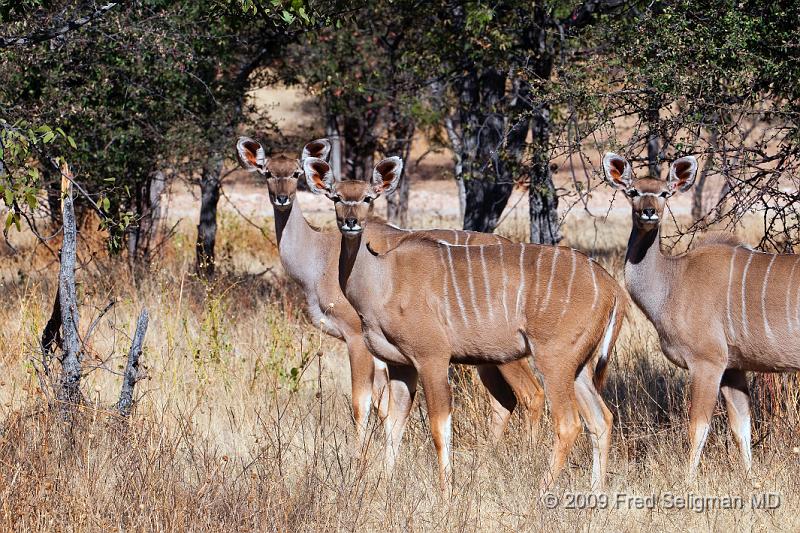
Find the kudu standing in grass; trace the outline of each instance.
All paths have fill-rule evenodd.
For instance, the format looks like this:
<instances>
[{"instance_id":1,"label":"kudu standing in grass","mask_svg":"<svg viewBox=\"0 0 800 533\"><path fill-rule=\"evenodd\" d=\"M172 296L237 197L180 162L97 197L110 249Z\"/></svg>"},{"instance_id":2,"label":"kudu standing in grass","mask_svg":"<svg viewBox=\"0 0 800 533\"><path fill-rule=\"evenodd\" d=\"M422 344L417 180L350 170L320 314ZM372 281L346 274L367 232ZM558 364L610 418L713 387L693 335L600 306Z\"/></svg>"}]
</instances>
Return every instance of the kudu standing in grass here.
<instances>
[{"instance_id":1,"label":"kudu standing in grass","mask_svg":"<svg viewBox=\"0 0 800 533\"><path fill-rule=\"evenodd\" d=\"M265 178L270 200L274 208L277 239L281 262L287 274L300 285L305 296L308 313L315 326L330 335L345 341L350 361L353 411L359 445L363 445L371 405L373 401L381 418L387 418L389 407L388 372L385 363L372 357L364 342L360 320L356 312L343 295L338 282L338 264L341 237L337 231L318 231L308 224L296 199L297 183L304 174L299 160L281 154L269 157L259 142L243 136L237 143L237 155L241 165L250 172L257 172ZM479 368L479 374L491 397L493 417L492 432L497 439L501 436L519 399L527 408L529 432L533 435L543 408L544 392L526 360L500 366L484 365ZM428 230L423 232L437 238L475 244L509 242L496 235L450 230ZM414 232L375 222L370 233L377 247L391 247ZM328 139L318 139L303 148L302 159L314 156L326 160L331 148ZM403 398L396 398L395 409L405 410ZM402 434L395 433L387 436L390 442L396 442ZM391 462L397 448L388 447L387 452Z\"/></svg>"},{"instance_id":2,"label":"kudu standing in grass","mask_svg":"<svg viewBox=\"0 0 800 533\"><path fill-rule=\"evenodd\" d=\"M631 297L657 329L662 350L671 362L690 372L690 453L687 471L690 480L695 477L720 389L726 404L731 430L740 450L746 471L750 474L752 463L751 450L750 405L746 371L784 372L800 370L800 350L796 342L800 327L800 290L794 280L800 256L763 253L749 248L732 235L710 236L689 252L678 256L665 256L660 249L660 227L666 202L674 193L687 191L694 183L698 166L695 157L683 157L673 162L666 182L651 177L635 178L628 160L609 152L603 159L604 176L611 186L624 192L632 206L632 228L625 260L625 282Z\"/></svg>"},{"instance_id":3,"label":"kudu standing in grass","mask_svg":"<svg viewBox=\"0 0 800 533\"><path fill-rule=\"evenodd\" d=\"M450 362L470 364L503 364L530 355L542 375L554 422L555 436L549 471L542 481L542 491L553 484L581 428L579 414L583 416L590 432L593 449L592 487L603 488L613 418L597 390L627 309L627 296L613 278L599 265L581 253L568 248L525 244L469 246L452 245L420 234L406 238L393 249L381 254L372 250L364 233L371 203L381 194L393 191L402 171L402 160L394 156L377 163L371 182L336 179L326 161L314 157L303 160L309 187L334 201L337 224L341 233L341 253L337 270L342 291L361 317L364 337L372 353L387 363L392 384L390 403L413 396L418 375L424 389L433 440L438 455L440 484L444 488L450 475L451 403L448 369ZM405 423L394 419L391 407L387 425ZM589 362L600 348L596 370Z\"/></svg>"}]
</instances>

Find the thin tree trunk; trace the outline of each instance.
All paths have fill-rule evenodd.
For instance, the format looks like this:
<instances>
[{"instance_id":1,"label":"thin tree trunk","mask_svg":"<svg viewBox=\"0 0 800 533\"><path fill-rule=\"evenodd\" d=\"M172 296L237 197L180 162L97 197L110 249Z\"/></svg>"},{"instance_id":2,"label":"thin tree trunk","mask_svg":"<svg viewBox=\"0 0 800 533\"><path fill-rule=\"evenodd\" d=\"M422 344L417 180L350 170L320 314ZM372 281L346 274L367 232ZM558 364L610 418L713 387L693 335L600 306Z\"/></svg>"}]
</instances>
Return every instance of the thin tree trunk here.
<instances>
[{"instance_id":1,"label":"thin tree trunk","mask_svg":"<svg viewBox=\"0 0 800 533\"><path fill-rule=\"evenodd\" d=\"M326 122L326 135L331 144L330 162L333 173L337 179L341 179L342 167L342 142L337 121L335 116L330 116Z\"/></svg>"},{"instance_id":2,"label":"thin tree trunk","mask_svg":"<svg viewBox=\"0 0 800 533\"><path fill-rule=\"evenodd\" d=\"M203 279L211 279L215 272L215 246L217 226L217 209L220 196L221 176L223 161L222 155L213 151L209 156L203 169L200 183L201 193L200 219L197 228L196 259L196 271Z\"/></svg>"},{"instance_id":3,"label":"thin tree trunk","mask_svg":"<svg viewBox=\"0 0 800 533\"><path fill-rule=\"evenodd\" d=\"M386 156L398 155L403 159L404 163L402 174L398 187L393 193L387 196L387 217L388 221L401 227L408 227L408 205L410 193L410 182L408 175L409 159L415 127L413 120L407 118L393 120L390 129L394 138L388 142L385 152Z\"/></svg>"},{"instance_id":4,"label":"thin tree trunk","mask_svg":"<svg viewBox=\"0 0 800 533\"><path fill-rule=\"evenodd\" d=\"M121 416L126 417L129 415L133 404L134 391L138 378L139 359L142 353L142 347L149 320L149 315L146 309L142 309L138 318L135 331L129 352L117 408Z\"/></svg>"},{"instance_id":5,"label":"thin tree trunk","mask_svg":"<svg viewBox=\"0 0 800 533\"><path fill-rule=\"evenodd\" d=\"M659 133L660 125L659 105L657 100L651 97L648 101L648 108L646 112L646 121L648 129L647 151L648 157L648 170L651 177L660 178L660 137Z\"/></svg>"},{"instance_id":6,"label":"thin tree trunk","mask_svg":"<svg viewBox=\"0 0 800 533\"><path fill-rule=\"evenodd\" d=\"M77 252L77 231L72 194L72 184L64 179L62 188L65 192L62 202L63 240L60 256L59 287L58 291L62 328L62 373L58 398L64 411L70 411L82 401L80 389L82 352L78 332L79 316L75 283L75 268ZM72 177L65 163L62 167L62 174Z\"/></svg>"},{"instance_id":7,"label":"thin tree trunk","mask_svg":"<svg viewBox=\"0 0 800 533\"><path fill-rule=\"evenodd\" d=\"M718 146L717 137L717 115L716 112L712 118L712 124L710 128L710 144L713 152L706 158L703 168L694 187L691 212L693 220L698 221L704 216L703 201L704 190L708 176L713 167L714 159L714 154L717 153Z\"/></svg>"},{"instance_id":8,"label":"thin tree trunk","mask_svg":"<svg viewBox=\"0 0 800 533\"><path fill-rule=\"evenodd\" d=\"M550 165L550 115L549 110L545 105L535 110L532 122L533 148L533 166L531 172L529 191L530 242L542 244L557 244L562 238L558 221L558 199L552 177Z\"/></svg>"}]
</instances>

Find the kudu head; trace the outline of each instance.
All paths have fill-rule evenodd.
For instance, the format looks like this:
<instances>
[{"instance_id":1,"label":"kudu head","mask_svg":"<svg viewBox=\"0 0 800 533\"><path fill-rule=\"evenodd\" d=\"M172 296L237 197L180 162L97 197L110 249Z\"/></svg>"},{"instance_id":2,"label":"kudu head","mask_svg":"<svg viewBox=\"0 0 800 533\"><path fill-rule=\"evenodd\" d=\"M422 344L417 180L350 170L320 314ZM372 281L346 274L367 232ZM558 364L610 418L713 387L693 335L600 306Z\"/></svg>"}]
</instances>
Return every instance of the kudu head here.
<instances>
[{"instance_id":1,"label":"kudu head","mask_svg":"<svg viewBox=\"0 0 800 533\"><path fill-rule=\"evenodd\" d=\"M298 181L303 176L302 160L311 157L327 159L331 146L327 139L320 139L310 142L304 147L301 160L296 159L280 154L270 158L266 156L264 148L259 142L247 137L240 137L237 143L237 157L242 167L251 172L257 172L265 178L270 200L274 208L279 211L289 210L293 202L297 191Z\"/></svg>"},{"instance_id":2,"label":"kudu head","mask_svg":"<svg viewBox=\"0 0 800 533\"><path fill-rule=\"evenodd\" d=\"M381 160L375 167L370 181L352 180L339 180L335 178L328 163L322 159L312 157L304 160L304 168L309 189L316 194L323 194L334 202L338 228L345 237L356 237L361 235L372 210L374 200L382 194L388 194L396 188L402 173L403 161L398 157L392 157Z\"/></svg>"},{"instance_id":3,"label":"kudu head","mask_svg":"<svg viewBox=\"0 0 800 533\"><path fill-rule=\"evenodd\" d=\"M608 152L603 159L603 170L605 179L613 188L623 191L631 204L634 225L645 230L652 230L659 226L667 200L677 192L686 192L694 183L698 166L696 158L692 156L688 156L677 159L671 165L668 178L665 182L652 177L634 178L630 164L627 160L616 154Z\"/></svg>"}]
</instances>

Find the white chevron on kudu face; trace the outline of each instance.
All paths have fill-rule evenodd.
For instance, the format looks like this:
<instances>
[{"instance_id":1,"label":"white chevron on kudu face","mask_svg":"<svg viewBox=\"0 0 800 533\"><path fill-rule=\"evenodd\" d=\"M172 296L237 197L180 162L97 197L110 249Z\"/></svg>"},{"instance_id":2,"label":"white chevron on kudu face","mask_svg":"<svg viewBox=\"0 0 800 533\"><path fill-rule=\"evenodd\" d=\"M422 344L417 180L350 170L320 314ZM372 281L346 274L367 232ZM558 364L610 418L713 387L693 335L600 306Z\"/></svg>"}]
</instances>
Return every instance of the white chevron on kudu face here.
<instances>
[{"instance_id":1,"label":"white chevron on kudu face","mask_svg":"<svg viewBox=\"0 0 800 533\"><path fill-rule=\"evenodd\" d=\"M365 207L342 210L342 201L370 203L381 194L392 191L400 178L403 163L395 157L377 163L371 182L329 179L325 164L310 162L305 165L310 190L335 200L334 209L342 235L339 271L344 294L363 319L365 338L378 355L392 368L402 368L408 381L422 380L433 440L437 451L440 477L443 486L450 475L451 396L447 377L450 361L479 365L504 363L500 368L532 355L543 378L556 432L549 472L542 481L543 490L555 481L580 430L582 416L592 436L593 456L592 486L599 489L604 483L613 417L597 391L628 306L628 298L612 277L584 255L566 248L507 243L470 232L452 235L451 244L438 239L408 237L386 253L370 252L362 235L349 229L369 227Z\"/></svg>"},{"instance_id":2,"label":"white chevron on kudu face","mask_svg":"<svg viewBox=\"0 0 800 533\"><path fill-rule=\"evenodd\" d=\"M697 162L694 157L683 157L673 162L666 182L651 178L634 178L630 164L622 157L609 153L602 159L606 181L613 187L625 192L632 206L632 228L625 263L626 284L632 298L654 324L660 336L662 349L671 361L689 370L691 381L690 436L691 446L687 472L690 478L695 476L718 394L721 390L727 406L731 427L746 469L751 469L749 396L746 371L800 371L800 347L795 341L800 325L800 291L794 284L795 272L800 258L794 255L771 254L751 250L732 235L711 235L687 253L679 256L664 256L660 249L660 223L668 197L691 188L697 172Z\"/></svg>"}]
</instances>

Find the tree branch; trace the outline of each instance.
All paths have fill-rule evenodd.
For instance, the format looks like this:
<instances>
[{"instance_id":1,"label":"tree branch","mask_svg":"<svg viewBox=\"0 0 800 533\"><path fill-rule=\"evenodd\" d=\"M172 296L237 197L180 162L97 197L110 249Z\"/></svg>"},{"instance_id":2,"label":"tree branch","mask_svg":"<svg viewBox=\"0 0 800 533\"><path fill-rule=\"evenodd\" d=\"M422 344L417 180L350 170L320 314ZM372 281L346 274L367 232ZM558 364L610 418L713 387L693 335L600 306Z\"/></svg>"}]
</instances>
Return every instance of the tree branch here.
<instances>
[{"instance_id":1,"label":"tree branch","mask_svg":"<svg viewBox=\"0 0 800 533\"><path fill-rule=\"evenodd\" d=\"M65 34L81 27L101 17L107 12L116 6L120 2L111 2L100 7L92 13L86 16L75 19L61 26L19 37L0 37L0 48L19 47L28 46L50 40Z\"/></svg>"}]
</instances>

